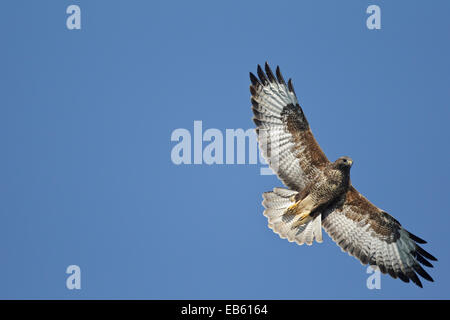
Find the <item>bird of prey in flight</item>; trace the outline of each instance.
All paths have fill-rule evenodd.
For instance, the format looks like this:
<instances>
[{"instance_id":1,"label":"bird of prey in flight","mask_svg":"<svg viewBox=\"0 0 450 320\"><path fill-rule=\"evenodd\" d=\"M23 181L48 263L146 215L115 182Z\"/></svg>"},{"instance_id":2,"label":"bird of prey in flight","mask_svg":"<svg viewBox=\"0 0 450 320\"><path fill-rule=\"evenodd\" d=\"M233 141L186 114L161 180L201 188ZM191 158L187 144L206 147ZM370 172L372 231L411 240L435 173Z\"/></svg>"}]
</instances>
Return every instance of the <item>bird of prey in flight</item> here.
<instances>
[{"instance_id":1,"label":"bird of prey in flight","mask_svg":"<svg viewBox=\"0 0 450 320\"><path fill-rule=\"evenodd\" d=\"M264 72L258 64L257 71L258 77L250 73L251 86L250 87L252 107L260 149L272 169L287 188L274 188L272 192L264 192L263 197L264 214L268 220L268 226L281 237L301 245L305 243L311 245L313 241L322 242L322 227L342 249L357 258L364 265L377 266L381 272L407 282L411 281L422 288L418 275L429 281L434 281L421 265L433 267L429 260L437 261L435 257L418 245L427 242L409 232L393 217L370 202L353 187L350 180L350 170L354 160L346 156L341 157L333 162L329 161L314 137L304 113L298 102L291 79L286 84L278 66L274 75L266 61Z\"/></svg>"}]
</instances>

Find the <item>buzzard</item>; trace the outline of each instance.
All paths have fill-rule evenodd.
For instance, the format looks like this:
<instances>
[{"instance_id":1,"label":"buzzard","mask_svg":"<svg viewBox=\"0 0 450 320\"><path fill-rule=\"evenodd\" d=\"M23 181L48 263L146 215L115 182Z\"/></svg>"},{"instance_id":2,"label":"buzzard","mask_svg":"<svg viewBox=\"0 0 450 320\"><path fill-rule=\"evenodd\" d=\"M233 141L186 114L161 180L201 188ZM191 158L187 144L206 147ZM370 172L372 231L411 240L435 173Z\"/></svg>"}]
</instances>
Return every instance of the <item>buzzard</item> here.
<instances>
[{"instance_id":1,"label":"buzzard","mask_svg":"<svg viewBox=\"0 0 450 320\"><path fill-rule=\"evenodd\" d=\"M286 238L291 242L310 245L315 241L322 242L322 227L342 249L358 259L364 265L377 266L381 272L407 282L411 281L422 288L418 275L429 281L434 281L421 265L433 267L429 260L437 261L435 257L418 245L427 242L408 231L393 217L370 202L353 187L350 180L350 170L353 162L351 158L344 156L333 162L329 161L314 137L304 113L298 102L291 79L286 84L278 66L274 75L266 61L264 72L258 64L257 71L258 78L250 72L250 87L252 107L260 149L272 169L288 188L274 188L272 192L264 192L263 197L264 214L268 220L268 226L282 238Z\"/></svg>"}]
</instances>

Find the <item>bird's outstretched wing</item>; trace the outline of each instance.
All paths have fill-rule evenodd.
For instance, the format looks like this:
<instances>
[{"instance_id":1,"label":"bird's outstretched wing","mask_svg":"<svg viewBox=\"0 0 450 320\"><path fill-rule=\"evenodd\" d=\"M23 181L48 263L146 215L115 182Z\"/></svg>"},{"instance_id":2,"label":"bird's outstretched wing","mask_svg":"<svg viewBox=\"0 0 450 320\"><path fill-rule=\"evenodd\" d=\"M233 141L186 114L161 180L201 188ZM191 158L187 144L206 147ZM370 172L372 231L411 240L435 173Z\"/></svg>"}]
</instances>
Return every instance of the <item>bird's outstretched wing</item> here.
<instances>
[{"instance_id":1,"label":"bird's outstretched wing","mask_svg":"<svg viewBox=\"0 0 450 320\"><path fill-rule=\"evenodd\" d=\"M325 230L342 249L358 259L363 264L377 265L382 273L387 273L394 278L399 278L405 282L412 280L416 285L423 287L417 274L429 281L433 281L430 275L422 268L420 264L430 267L433 265L427 260L438 260L418 245L427 242L403 229L400 223L391 216L371 203L354 188L350 187L344 198L323 212L322 225Z\"/></svg>"},{"instance_id":2,"label":"bird's outstretched wing","mask_svg":"<svg viewBox=\"0 0 450 320\"><path fill-rule=\"evenodd\" d=\"M301 190L327 165L329 161L314 138L302 109L299 104L290 78L286 85L278 66L275 77L266 61L265 73L258 64L257 70L258 78L250 72L251 87L250 85L252 107L260 149L272 169L289 189Z\"/></svg>"}]
</instances>

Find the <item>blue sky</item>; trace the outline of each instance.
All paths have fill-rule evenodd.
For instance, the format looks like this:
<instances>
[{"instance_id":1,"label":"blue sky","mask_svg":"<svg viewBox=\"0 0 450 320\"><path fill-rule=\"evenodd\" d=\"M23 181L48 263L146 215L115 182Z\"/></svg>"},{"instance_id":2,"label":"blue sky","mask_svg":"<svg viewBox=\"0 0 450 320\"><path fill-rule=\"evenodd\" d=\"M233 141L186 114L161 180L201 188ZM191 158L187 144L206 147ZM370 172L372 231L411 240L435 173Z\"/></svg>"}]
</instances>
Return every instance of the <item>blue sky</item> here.
<instances>
[{"instance_id":1,"label":"blue sky","mask_svg":"<svg viewBox=\"0 0 450 320\"><path fill-rule=\"evenodd\" d=\"M449 177L450 55L448 1L178 1L2 1L0 17L1 48L0 55L0 148L0 298L54 298L223 299L358 299L449 298L450 276L448 186ZM193 131L194 120L202 120L203 129L252 129L248 73L266 61L282 68L285 78L292 77L296 91L316 137L331 161L344 154L353 157L352 182L368 199L397 218L406 229L429 241L425 248L439 259L430 273L436 282L424 282L424 290L383 275L380 290L366 289L367 269L343 252L325 235L324 243L301 247L283 240L268 229L261 204L261 193L283 184L274 176L260 176L260 165L175 165L171 160L171 133L179 127ZM65 269L72 263L81 267L82 290L67 290ZM82 30L66 29L66 8L73 3L81 6ZM373 3L381 6L381 30L366 29L366 8Z\"/></svg>"}]
</instances>

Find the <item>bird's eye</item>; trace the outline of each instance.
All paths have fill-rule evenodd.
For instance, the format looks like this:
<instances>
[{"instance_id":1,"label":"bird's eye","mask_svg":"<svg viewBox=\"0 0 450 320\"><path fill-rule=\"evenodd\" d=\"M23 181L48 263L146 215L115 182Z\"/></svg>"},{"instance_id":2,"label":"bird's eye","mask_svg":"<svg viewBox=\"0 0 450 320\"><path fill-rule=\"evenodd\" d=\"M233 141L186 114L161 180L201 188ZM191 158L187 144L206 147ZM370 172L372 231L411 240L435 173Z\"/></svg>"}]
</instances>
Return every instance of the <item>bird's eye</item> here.
<instances>
[{"instance_id":1,"label":"bird's eye","mask_svg":"<svg viewBox=\"0 0 450 320\"><path fill-rule=\"evenodd\" d=\"M345 159L343 159L343 162L347 162L347 160Z\"/></svg>"}]
</instances>

